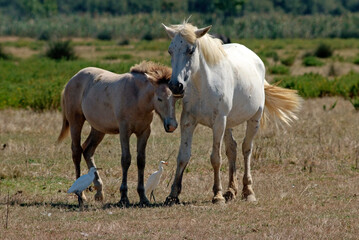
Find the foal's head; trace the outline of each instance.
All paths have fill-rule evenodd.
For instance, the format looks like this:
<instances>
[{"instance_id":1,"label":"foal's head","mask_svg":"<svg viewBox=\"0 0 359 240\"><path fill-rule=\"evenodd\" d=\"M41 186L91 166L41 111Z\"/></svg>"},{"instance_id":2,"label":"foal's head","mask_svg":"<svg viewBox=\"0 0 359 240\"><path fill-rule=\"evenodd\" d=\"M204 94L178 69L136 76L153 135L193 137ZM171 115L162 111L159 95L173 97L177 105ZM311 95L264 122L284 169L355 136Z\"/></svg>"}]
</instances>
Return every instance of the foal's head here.
<instances>
[{"instance_id":1,"label":"foal's head","mask_svg":"<svg viewBox=\"0 0 359 240\"><path fill-rule=\"evenodd\" d=\"M169 84L170 88L175 95L183 96L184 92L192 74L196 73L200 68L200 57L203 56L204 61L210 66L215 64L220 61L225 54L221 45L221 41L213 38L206 33L210 30L211 26L199 29L185 21L183 24L177 25L173 25L170 27L163 25L167 33L172 40L170 45L168 51L171 56L172 74Z\"/></svg>"},{"instance_id":2,"label":"foal's head","mask_svg":"<svg viewBox=\"0 0 359 240\"><path fill-rule=\"evenodd\" d=\"M163 122L164 126L166 132L172 132L176 129L178 125L176 120L175 111L175 104L176 100L172 92L169 88L168 83L170 79L171 75L171 68L150 62L145 62L145 61L131 68L130 72L139 72L144 73L147 77L147 79L151 82L155 89L153 99L152 99L154 106L155 111L160 117Z\"/></svg>"}]
</instances>

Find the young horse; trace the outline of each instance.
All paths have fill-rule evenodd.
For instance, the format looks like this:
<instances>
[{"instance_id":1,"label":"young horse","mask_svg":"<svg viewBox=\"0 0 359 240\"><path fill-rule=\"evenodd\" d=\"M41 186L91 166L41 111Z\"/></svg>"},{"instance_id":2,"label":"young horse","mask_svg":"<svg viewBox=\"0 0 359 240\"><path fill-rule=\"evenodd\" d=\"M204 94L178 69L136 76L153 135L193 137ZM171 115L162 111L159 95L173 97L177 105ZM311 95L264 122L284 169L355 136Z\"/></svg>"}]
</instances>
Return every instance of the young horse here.
<instances>
[{"instance_id":1,"label":"young horse","mask_svg":"<svg viewBox=\"0 0 359 240\"><path fill-rule=\"evenodd\" d=\"M58 143L65 138L70 127L72 143L72 156L76 171L76 178L80 178L80 163L82 153L86 161L88 168L95 167L94 156L95 150L106 134L120 134L121 149L122 151L121 162L123 174L121 189L121 204L129 205L127 194L127 174L131 161L129 138L133 132L137 137L137 152L138 182L137 191L139 195L141 204L150 203L145 195L144 184L145 150L150 131L150 127L153 117L153 110L157 112L163 122L166 132L173 132L177 126L175 115L175 100L168 86L171 74L171 69L151 62L143 62L131 68L130 73L117 74L101 69L92 67L81 69L67 84L63 92L61 101L63 118L62 130L58 138ZM95 200L103 200L104 195L102 187L102 180L97 172L94 182L97 192L95 196ZM91 126L91 133L81 147L81 130L86 119Z\"/></svg>"},{"instance_id":2,"label":"young horse","mask_svg":"<svg viewBox=\"0 0 359 240\"><path fill-rule=\"evenodd\" d=\"M213 140L212 153L210 159L214 170L213 203L222 203L236 197L238 189L236 179L236 159L237 153L236 148L237 144L232 135L232 128L246 121L247 125L246 133L242 146L242 150L244 158L244 171L242 197L250 202L256 200L252 185L252 178L250 168L250 161L252 150L252 141L259 127L265 107L271 115L288 124L293 120L297 119L296 114L300 106L300 98L295 91L269 85L265 79L265 66L259 57L253 52L241 44L228 44L222 45L220 41L207 34L211 26L199 29L186 22L182 24L169 27L163 25L167 33L172 40L168 50L171 56L172 74L169 86L174 95L183 96L183 111L181 117L181 142L177 160L177 168L170 195L166 199L167 204L179 202L178 198L181 188L183 172L190 158L191 153L192 135L197 124L202 124L213 129ZM225 143L226 152L229 162L229 180L228 191L223 195L220 177L221 155L220 151L223 139Z\"/></svg>"}]
</instances>

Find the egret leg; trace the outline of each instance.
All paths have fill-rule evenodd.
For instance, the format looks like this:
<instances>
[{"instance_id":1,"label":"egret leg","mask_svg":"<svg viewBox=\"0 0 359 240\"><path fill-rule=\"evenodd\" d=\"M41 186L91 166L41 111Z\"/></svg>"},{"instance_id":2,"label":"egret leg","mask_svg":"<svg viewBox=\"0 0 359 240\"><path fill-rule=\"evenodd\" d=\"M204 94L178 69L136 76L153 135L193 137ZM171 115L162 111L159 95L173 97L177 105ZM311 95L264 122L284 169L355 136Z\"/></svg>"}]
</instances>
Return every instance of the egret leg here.
<instances>
[{"instance_id":1,"label":"egret leg","mask_svg":"<svg viewBox=\"0 0 359 240\"><path fill-rule=\"evenodd\" d=\"M82 212L83 210L83 206L84 204L83 203L82 192L77 192L75 193L78 197L79 208Z\"/></svg>"},{"instance_id":2,"label":"egret leg","mask_svg":"<svg viewBox=\"0 0 359 240\"><path fill-rule=\"evenodd\" d=\"M138 177L138 182L137 191L139 195L140 199L140 204L143 205L147 205L150 203L145 194L144 179L144 172L146 160L145 150L146 150L147 141L150 135L151 131L150 127L148 127L142 134L137 136L137 157Z\"/></svg>"},{"instance_id":3,"label":"egret leg","mask_svg":"<svg viewBox=\"0 0 359 240\"><path fill-rule=\"evenodd\" d=\"M91 130L90 134L86 140L82 147L84 150L83 155L86 161L87 165L89 169L92 167L96 167L94 159L94 154L97 147L101 142L103 139L105 135L104 133L100 132L93 128L91 128ZM97 191L95 195L95 200L98 201L103 201L104 197L103 189L103 185L102 181L98 172L95 173L94 185Z\"/></svg>"},{"instance_id":4,"label":"egret leg","mask_svg":"<svg viewBox=\"0 0 359 240\"><path fill-rule=\"evenodd\" d=\"M156 202L155 198L154 191L151 191L150 197L150 201L152 197L155 203Z\"/></svg>"}]
</instances>

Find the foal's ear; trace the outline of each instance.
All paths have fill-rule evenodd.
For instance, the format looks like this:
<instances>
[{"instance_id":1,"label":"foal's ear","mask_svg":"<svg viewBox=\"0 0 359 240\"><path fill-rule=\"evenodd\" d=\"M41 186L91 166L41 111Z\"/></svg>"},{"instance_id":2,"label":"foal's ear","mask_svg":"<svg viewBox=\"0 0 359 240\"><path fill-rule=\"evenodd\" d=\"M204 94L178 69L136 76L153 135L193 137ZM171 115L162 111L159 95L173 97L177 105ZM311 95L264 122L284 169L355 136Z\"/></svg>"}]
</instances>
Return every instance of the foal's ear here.
<instances>
[{"instance_id":1,"label":"foal's ear","mask_svg":"<svg viewBox=\"0 0 359 240\"><path fill-rule=\"evenodd\" d=\"M211 29L212 25L208 26L207 27L196 30L195 33L196 37L199 38L203 36Z\"/></svg>"},{"instance_id":2,"label":"foal's ear","mask_svg":"<svg viewBox=\"0 0 359 240\"><path fill-rule=\"evenodd\" d=\"M158 86L157 78L156 80L154 77L147 73L145 73L145 75L151 84L153 84L155 87Z\"/></svg>"},{"instance_id":3,"label":"foal's ear","mask_svg":"<svg viewBox=\"0 0 359 240\"><path fill-rule=\"evenodd\" d=\"M176 31L175 30L171 28L166 26L166 25L162 23L162 25L165 29L168 35L171 39L173 39L176 33Z\"/></svg>"}]
</instances>

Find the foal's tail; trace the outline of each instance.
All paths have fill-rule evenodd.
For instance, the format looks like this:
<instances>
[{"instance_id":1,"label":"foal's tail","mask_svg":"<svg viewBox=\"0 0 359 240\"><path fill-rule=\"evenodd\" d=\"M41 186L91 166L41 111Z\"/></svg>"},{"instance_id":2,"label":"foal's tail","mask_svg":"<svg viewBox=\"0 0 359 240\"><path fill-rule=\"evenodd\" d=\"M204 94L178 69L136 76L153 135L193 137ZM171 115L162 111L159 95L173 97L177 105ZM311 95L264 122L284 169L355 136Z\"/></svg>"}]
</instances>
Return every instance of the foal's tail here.
<instances>
[{"instance_id":1,"label":"foal's tail","mask_svg":"<svg viewBox=\"0 0 359 240\"><path fill-rule=\"evenodd\" d=\"M62 112L63 122L61 131L59 136L57 140L57 143L59 143L65 138L66 138L69 132L69 123L66 117L65 112L66 112L65 110L64 93L64 89L61 94L61 104Z\"/></svg>"},{"instance_id":2,"label":"foal's tail","mask_svg":"<svg viewBox=\"0 0 359 240\"><path fill-rule=\"evenodd\" d=\"M265 126L266 121L268 118L267 114L274 118L275 123L282 122L288 125L293 121L298 119L297 114L301 108L302 98L298 95L296 90L293 90L279 87L274 85L270 85L266 80L264 85L265 95L265 107L261 121L261 125Z\"/></svg>"}]
</instances>

